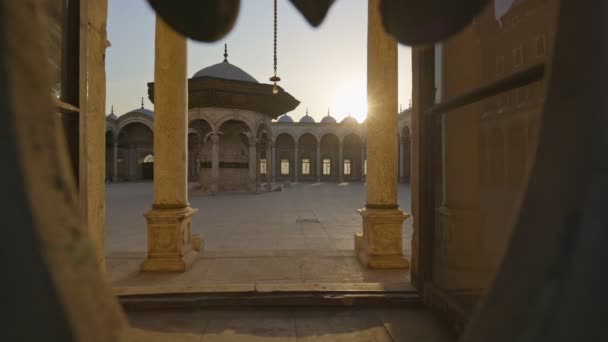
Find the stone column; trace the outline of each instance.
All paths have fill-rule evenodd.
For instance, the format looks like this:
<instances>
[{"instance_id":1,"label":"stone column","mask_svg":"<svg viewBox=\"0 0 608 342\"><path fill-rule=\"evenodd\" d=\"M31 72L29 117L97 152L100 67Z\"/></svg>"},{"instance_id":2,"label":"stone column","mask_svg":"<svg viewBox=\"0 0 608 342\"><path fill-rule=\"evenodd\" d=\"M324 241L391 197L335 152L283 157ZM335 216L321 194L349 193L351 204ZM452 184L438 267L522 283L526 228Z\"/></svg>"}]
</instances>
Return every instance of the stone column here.
<instances>
[{"instance_id":1,"label":"stone column","mask_svg":"<svg viewBox=\"0 0 608 342\"><path fill-rule=\"evenodd\" d=\"M299 151L297 143L295 144L294 155L294 182L298 182L299 178L298 176L299 174Z\"/></svg>"},{"instance_id":2,"label":"stone column","mask_svg":"<svg viewBox=\"0 0 608 342\"><path fill-rule=\"evenodd\" d=\"M343 150L343 142L341 139L339 142L339 147L338 166L338 173L339 171L338 180L339 182L343 182L344 180L344 169Z\"/></svg>"},{"instance_id":3,"label":"stone column","mask_svg":"<svg viewBox=\"0 0 608 342\"><path fill-rule=\"evenodd\" d=\"M272 170L274 166L272 158L274 148L272 145L272 141L268 140L266 143L266 186L268 190L271 190L271 174L273 174Z\"/></svg>"},{"instance_id":4,"label":"stone column","mask_svg":"<svg viewBox=\"0 0 608 342\"><path fill-rule=\"evenodd\" d=\"M320 142L317 142L316 151L316 172L317 182L320 182L321 180L321 167L322 167L321 163L321 159Z\"/></svg>"},{"instance_id":5,"label":"stone column","mask_svg":"<svg viewBox=\"0 0 608 342\"><path fill-rule=\"evenodd\" d=\"M184 272L198 257L198 252L192 248L191 219L196 210L191 208L188 203L187 178L187 45L185 38L174 31L157 16L156 22L154 91L155 95L154 146L155 161L154 166L154 202L151 210L145 214L148 225L148 256L141 266L142 271L173 271Z\"/></svg>"},{"instance_id":6,"label":"stone column","mask_svg":"<svg viewBox=\"0 0 608 342\"><path fill-rule=\"evenodd\" d=\"M276 165L275 167L276 159L276 148L275 143L272 143L271 147L272 151L272 160L270 169L271 173L271 182L276 182Z\"/></svg>"},{"instance_id":7,"label":"stone column","mask_svg":"<svg viewBox=\"0 0 608 342\"><path fill-rule=\"evenodd\" d=\"M365 181L366 176L365 171L365 158L366 160L365 151L365 146L366 146L365 142L362 142L361 145L361 163L360 168L361 180L362 182Z\"/></svg>"},{"instance_id":8,"label":"stone column","mask_svg":"<svg viewBox=\"0 0 608 342\"><path fill-rule=\"evenodd\" d=\"M113 147L113 175L112 180L113 182L117 182L118 180L118 142L114 142Z\"/></svg>"},{"instance_id":9,"label":"stone column","mask_svg":"<svg viewBox=\"0 0 608 342\"><path fill-rule=\"evenodd\" d=\"M211 180L211 193L214 194L218 193L219 187L219 134L211 134L212 145L211 156L212 157Z\"/></svg>"},{"instance_id":10,"label":"stone column","mask_svg":"<svg viewBox=\"0 0 608 342\"><path fill-rule=\"evenodd\" d=\"M405 182L405 145L403 139L401 138L399 142L399 176L400 182Z\"/></svg>"},{"instance_id":11,"label":"stone column","mask_svg":"<svg viewBox=\"0 0 608 342\"><path fill-rule=\"evenodd\" d=\"M355 234L355 248L360 261L369 268L408 268L410 263L402 256L402 223L409 215L400 210L397 201L397 166L398 148L397 139L398 135L397 98L397 42L383 30L379 8L379 0L368 0L368 35L367 78L368 110L367 126L368 130L367 141L367 194L365 208L358 210L363 219L363 232Z\"/></svg>"},{"instance_id":12,"label":"stone column","mask_svg":"<svg viewBox=\"0 0 608 342\"><path fill-rule=\"evenodd\" d=\"M256 177L257 173L256 168L256 137L249 137L249 173L248 192L256 192L257 190Z\"/></svg>"}]
</instances>

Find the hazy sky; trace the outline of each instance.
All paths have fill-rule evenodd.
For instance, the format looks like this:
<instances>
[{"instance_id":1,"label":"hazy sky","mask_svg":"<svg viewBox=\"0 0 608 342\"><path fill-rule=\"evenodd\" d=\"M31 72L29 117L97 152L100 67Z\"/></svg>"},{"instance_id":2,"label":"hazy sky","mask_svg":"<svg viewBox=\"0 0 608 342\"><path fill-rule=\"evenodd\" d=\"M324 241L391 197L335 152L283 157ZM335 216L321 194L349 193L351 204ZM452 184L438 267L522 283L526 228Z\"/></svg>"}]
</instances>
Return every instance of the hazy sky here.
<instances>
[{"instance_id":1,"label":"hazy sky","mask_svg":"<svg viewBox=\"0 0 608 342\"><path fill-rule=\"evenodd\" d=\"M296 120L303 116L308 106L310 116L319 119L326 115L329 107L333 116L340 120L351 112L360 122L365 113L366 89L366 52L367 0L338 0L331 9L324 23L317 29L311 27L288 0L279 0L278 55L278 74L282 80L279 84L302 103L290 114ZM115 114L120 115L139 107L141 96L145 97L145 107L153 110L153 105L147 98L147 82L153 81L154 61L154 34L155 16L145 0L109 0L108 36L112 46L108 48L106 57L107 79L107 110L114 104ZM188 41L188 76L207 66L221 62L223 58L223 44L228 43L229 62L245 70L260 82L267 83L273 71L272 43L273 17L273 0L242 0L240 13L234 28L226 37L212 44ZM408 47L399 46L399 103L407 108L411 95L411 55Z\"/></svg>"}]
</instances>

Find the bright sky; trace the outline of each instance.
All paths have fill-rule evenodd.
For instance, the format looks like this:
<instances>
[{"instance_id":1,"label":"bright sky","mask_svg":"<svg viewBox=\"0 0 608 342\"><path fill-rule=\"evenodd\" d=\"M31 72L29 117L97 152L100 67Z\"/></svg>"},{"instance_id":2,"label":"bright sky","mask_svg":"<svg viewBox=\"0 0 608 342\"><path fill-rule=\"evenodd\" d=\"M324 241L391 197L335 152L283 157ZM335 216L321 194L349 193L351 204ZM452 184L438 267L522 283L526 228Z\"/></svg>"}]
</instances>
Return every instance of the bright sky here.
<instances>
[{"instance_id":1,"label":"bright sky","mask_svg":"<svg viewBox=\"0 0 608 342\"><path fill-rule=\"evenodd\" d=\"M305 114L306 108L317 121L326 115L329 107L332 115L339 120L351 114L361 122L366 114L366 86L367 0L337 0L322 25L316 29L310 26L288 0L279 0L278 55L278 74L282 80L279 84L302 103L290 114L296 120ZM107 109L114 105L115 114L120 115L139 107L143 95L146 108L153 109L153 105L147 98L147 82L153 81L154 61L154 34L155 16L145 0L109 0L108 36L112 46L108 48L106 59L107 81ZM219 41L211 44L190 41L188 47L188 73L190 78L197 70L223 61L223 44L228 43L229 62L245 70L260 82L268 83L273 70L273 44L273 0L243 0L236 25L228 35ZM404 108L408 107L411 96L411 56L409 47L399 46L399 102Z\"/></svg>"}]
</instances>

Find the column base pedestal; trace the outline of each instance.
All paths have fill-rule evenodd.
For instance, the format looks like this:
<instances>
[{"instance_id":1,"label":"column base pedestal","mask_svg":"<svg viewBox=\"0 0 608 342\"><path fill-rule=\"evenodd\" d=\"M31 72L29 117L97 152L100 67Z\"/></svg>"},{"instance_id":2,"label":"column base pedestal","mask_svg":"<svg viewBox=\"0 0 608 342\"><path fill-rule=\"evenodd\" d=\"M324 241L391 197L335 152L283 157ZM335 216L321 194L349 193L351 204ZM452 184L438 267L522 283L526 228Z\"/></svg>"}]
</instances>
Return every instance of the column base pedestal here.
<instances>
[{"instance_id":1,"label":"column base pedestal","mask_svg":"<svg viewBox=\"0 0 608 342\"><path fill-rule=\"evenodd\" d=\"M191 231L191 220L192 216L197 210L191 208L188 206L183 208L154 208L144 215L146 218L148 226L148 255L146 260L141 263L140 270L143 272L185 272L198 258L200 253L192 247L200 249L202 244L200 237L193 239Z\"/></svg>"},{"instance_id":2,"label":"column base pedestal","mask_svg":"<svg viewBox=\"0 0 608 342\"><path fill-rule=\"evenodd\" d=\"M363 232L355 234L355 250L360 262L367 267L381 269L404 269L409 268L409 261L403 256L402 247L402 222L410 216L400 209L371 209L365 208L357 210L362 215L363 225Z\"/></svg>"}]
</instances>

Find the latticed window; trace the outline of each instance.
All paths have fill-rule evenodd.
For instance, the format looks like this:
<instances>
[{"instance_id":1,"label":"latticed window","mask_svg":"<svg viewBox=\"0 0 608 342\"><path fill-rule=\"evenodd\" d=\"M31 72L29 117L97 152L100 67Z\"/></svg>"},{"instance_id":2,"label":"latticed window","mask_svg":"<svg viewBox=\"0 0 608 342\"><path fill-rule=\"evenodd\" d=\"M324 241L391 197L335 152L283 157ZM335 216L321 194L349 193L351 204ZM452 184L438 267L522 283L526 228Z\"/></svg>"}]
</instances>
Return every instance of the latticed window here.
<instances>
[{"instance_id":1,"label":"latticed window","mask_svg":"<svg viewBox=\"0 0 608 342\"><path fill-rule=\"evenodd\" d=\"M260 174L262 175L266 175L267 173L267 163L266 159L260 159Z\"/></svg>"},{"instance_id":2,"label":"latticed window","mask_svg":"<svg viewBox=\"0 0 608 342\"><path fill-rule=\"evenodd\" d=\"M323 159L323 175L330 175L331 173L331 160L329 159Z\"/></svg>"},{"instance_id":3,"label":"latticed window","mask_svg":"<svg viewBox=\"0 0 608 342\"><path fill-rule=\"evenodd\" d=\"M351 175L351 160L349 159L345 159L344 162L344 175Z\"/></svg>"},{"instance_id":4,"label":"latticed window","mask_svg":"<svg viewBox=\"0 0 608 342\"><path fill-rule=\"evenodd\" d=\"M289 175L289 168L290 170L289 164L289 160L287 159L281 159L280 166L281 164L281 175Z\"/></svg>"},{"instance_id":5,"label":"latticed window","mask_svg":"<svg viewBox=\"0 0 608 342\"><path fill-rule=\"evenodd\" d=\"M310 159L302 159L302 164L301 162L302 168L302 175L310 175Z\"/></svg>"}]
</instances>

